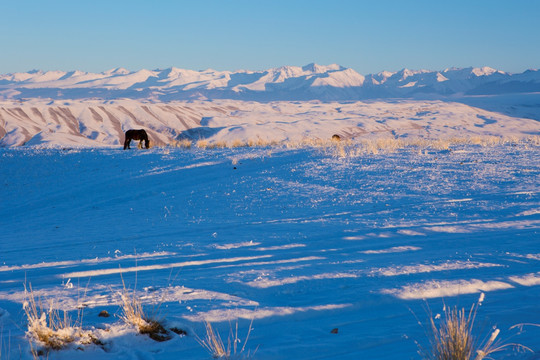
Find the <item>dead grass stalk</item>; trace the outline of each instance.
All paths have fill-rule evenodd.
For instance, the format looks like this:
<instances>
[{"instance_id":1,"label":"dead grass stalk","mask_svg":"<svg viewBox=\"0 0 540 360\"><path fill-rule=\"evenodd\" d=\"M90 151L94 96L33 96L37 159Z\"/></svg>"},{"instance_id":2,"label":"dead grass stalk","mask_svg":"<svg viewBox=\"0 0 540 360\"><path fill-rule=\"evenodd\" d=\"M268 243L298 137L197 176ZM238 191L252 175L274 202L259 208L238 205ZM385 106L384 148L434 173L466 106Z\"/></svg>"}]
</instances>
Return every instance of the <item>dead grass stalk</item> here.
<instances>
[{"instance_id":1,"label":"dead grass stalk","mask_svg":"<svg viewBox=\"0 0 540 360\"><path fill-rule=\"evenodd\" d=\"M231 324L228 338L227 339L227 347L224 343L219 332L215 331L211 323L205 320L205 337L201 338L196 335L196 339L202 347L204 347L210 354L213 358L229 360L232 359L251 359L256 353L257 349L252 353L249 351L245 353L247 343L252 330L253 319L252 319L244 341L242 346L239 350L237 345L243 341L239 338L238 321L236 322L234 331Z\"/></svg>"}]
</instances>

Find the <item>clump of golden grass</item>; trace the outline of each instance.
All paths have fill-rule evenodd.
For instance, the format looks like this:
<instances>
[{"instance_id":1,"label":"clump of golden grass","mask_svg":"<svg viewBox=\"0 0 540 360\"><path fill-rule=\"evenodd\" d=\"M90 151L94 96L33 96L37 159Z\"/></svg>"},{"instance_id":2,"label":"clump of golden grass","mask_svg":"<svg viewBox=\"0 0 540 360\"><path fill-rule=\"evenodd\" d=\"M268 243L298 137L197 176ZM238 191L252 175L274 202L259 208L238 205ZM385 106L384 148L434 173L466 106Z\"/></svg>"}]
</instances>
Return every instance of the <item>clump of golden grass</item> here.
<instances>
[{"instance_id":1,"label":"clump of golden grass","mask_svg":"<svg viewBox=\"0 0 540 360\"><path fill-rule=\"evenodd\" d=\"M192 141L188 139L181 139L183 140L174 141L171 145L175 147L184 148L188 149L192 147Z\"/></svg>"},{"instance_id":2,"label":"clump of golden grass","mask_svg":"<svg viewBox=\"0 0 540 360\"><path fill-rule=\"evenodd\" d=\"M238 350L238 344L242 342L238 334L238 322L237 320L234 332L231 324L226 348L219 333L215 331L211 323L207 321L204 322L206 333L203 339L197 336L196 339L202 347L203 346L213 358L229 360L238 358L249 359L256 353L257 348L252 355L249 350L247 354L244 353L252 328L253 319L249 326L247 334L242 347Z\"/></svg>"},{"instance_id":3,"label":"clump of golden grass","mask_svg":"<svg viewBox=\"0 0 540 360\"><path fill-rule=\"evenodd\" d=\"M261 147L276 146L281 143L280 142L276 140L266 140L259 137L256 138L258 139L251 139L247 140L246 145L246 146L251 147Z\"/></svg>"},{"instance_id":4,"label":"clump of golden grass","mask_svg":"<svg viewBox=\"0 0 540 360\"><path fill-rule=\"evenodd\" d=\"M501 330L494 328L489 337L480 345L477 339L473 332L477 310L484 298L484 294L482 293L479 300L471 306L468 312L463 308L459 309L455 307L450 308L444 307L444 314L437 323L438 316L434 317L430 315L428 337L429 337L430 349L426 351L420 347L420 353L425 360L478 360L487 359L492 354L502 350L511 345L522 346L514 344L503 344L500 340L496 340Z\"/></svg>"},{"instance_id":5,"label":"clump of golden grass","mask_svg":"<svg viewBox=\"0 0 540 360\"><path fill-rule=\"evenodd\" d=\"M327 142L328 145L317 145L323 147L336 157L356 157L366 155L395 152L404 149L415 149L419 155L428 153L430 151L451 151L453 146L462 145L476 145L486 147L505 145L522 145L526 147L532 146L533 147L540 145L540 136L533 136L525 138L509 137L483 136L477 136L473 137L425 139L423 138L403 139L390 138L368 139L363 139L354 141L340 142ZM294 147L294 144L288 144L288 147Z\"/></svg>"},{"instance_id":6,"label":"clump of golden grass","mask_svg":"<svg viewBox=\"0 0 540 360\"><path fill-rule=\"evenodd\" d=\"M486 147L509 144L513 145L540 146L540 136L531 136L524 138L513 136L502 137L485 135L481 136L438 138L409 138L382 137L355 139L340 139L304 138L300 140L273 141L260 138L244 140L236 139L229 142L221 140L217 141L212 141L205 139L198 140L194 145L199 149L216 149L248 147L283 147L289 149L318 148L336 157L354 157L390 153L409 148L414 148L420 154L424 154L430 151L451 151L453 146L462 145L474 145ZM181 140L171 144L177 147L191 148L193 144L190 140Z\"/></svg>"},{"instance_id":7,"label":"clump of golden grass","mask_svg":"<svg viewBox=\"0 0 540 360\"><path fill-rule=\"evenodd\" d=\"M225 141L216 141L208 144L207 148L210 149L223 149L227 147L227 142Z\"/></svg>"},{"instance_id":8,"label":"clump of golden grass","mask_svg":"<svg viewBox=\"0 0 540 360\"><path fill-rule=\"evenodd\" d=\"M70 344L75 342L83 345L94 344L103 345L98 338L91 330L83 330L80 321L83 315L79 311L77 321L73 322L67 312L63 311L63 315L60 315L60 311L51 304L47 310L43 310L43 305L39 299L36 303L36 300L31 284L28 291L25 287L26 300L23 305L23 308L27 317L28 325L27 335L29 339L32 353L36 359L41 351L36 351L31 343L35 342L46 351L63 349Z\"/></svg>"},{"instance_id":9,"label":"clump of golden grass","mask_svg":"<svg viewBox=\"0 0 540 360\"><path fill-rule=\"evenodd\" d=\"M216 149L250 147L261 147L276 146L281 143L278 141L269 141L258 137L255 139L250 139L246 141L239 139L235 139L228 142L223 140L215 141L210 141L206 139L201 139L195 142L195 147L202 149ZM181 141L176 141L171 144L176 147L191 148L193 144L190 140L183 140Z\"/></svg>"},{"instance_id":10,"label":"clump of golden grass","mask_svg":"<svg viewBox=\"0 0 540 360\"><path fill-rule=\"evenodd\" d=\"M206 140L201 139L196 142L196 146L199 148L204 149L208 148L209 142Z\"/></svg>"},{"instance_id":11,"label":"clump of golden grass","mask_svg":"<svg viewBox=\"0 0 540 360\"><path fill-rule=\"evenodd\" d=\"M170 339L170 336L168 332L160 322L147 315L143 309L142 303L140 298L137 294L135 290L130 291L124 286L122 293L120 294L122 302L120 306L121 310L120 319L129 325L134 326L138 333L146 335L156 341L165 341Z\"/></svg>"},{"instance_id":12,"label":"clump of golden grass","mask_svg":"<svg viewBox=\"0 0 540 360\"><path fill-rule=\"evenodd\" d=\"M247 146L247 143L239 139L235 139L230 143L229 147L234 148L243 147Z\"/></svg>"}]
</instances>

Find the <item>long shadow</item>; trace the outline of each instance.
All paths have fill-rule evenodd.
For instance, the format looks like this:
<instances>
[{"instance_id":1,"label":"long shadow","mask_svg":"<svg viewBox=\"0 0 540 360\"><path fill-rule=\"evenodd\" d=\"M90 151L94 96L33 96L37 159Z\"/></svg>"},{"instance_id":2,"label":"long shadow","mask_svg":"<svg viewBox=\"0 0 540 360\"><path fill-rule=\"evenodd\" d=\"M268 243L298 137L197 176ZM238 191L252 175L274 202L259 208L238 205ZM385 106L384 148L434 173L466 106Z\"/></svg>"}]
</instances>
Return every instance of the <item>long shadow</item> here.
<instances>
[{"instance_id":1,"label":"long shadow","mask_svg":"<svg viewBox=\"0 0 540 360\"><path fill-rule=\"evenodd\" d=\"M194 141L207 139L218 133L220 131L226 127L221 127L213 128L205 126L198 127L189 129L182 132L177 136L176 140L190 140Z\"/></svg>"},{"instance_id":2,"label":"long shadow","mask_svg":"<svg viewBox=\"0 0 540 360\"><path fill-rule=\"evenodd\" d=\"M440 100L457 102L489 111L495 112L514 117L526 118L540 121L540 93L515 93L513 94L490 95L478 96L468 96L441 98Z\"/></svg>"}]
</instances>

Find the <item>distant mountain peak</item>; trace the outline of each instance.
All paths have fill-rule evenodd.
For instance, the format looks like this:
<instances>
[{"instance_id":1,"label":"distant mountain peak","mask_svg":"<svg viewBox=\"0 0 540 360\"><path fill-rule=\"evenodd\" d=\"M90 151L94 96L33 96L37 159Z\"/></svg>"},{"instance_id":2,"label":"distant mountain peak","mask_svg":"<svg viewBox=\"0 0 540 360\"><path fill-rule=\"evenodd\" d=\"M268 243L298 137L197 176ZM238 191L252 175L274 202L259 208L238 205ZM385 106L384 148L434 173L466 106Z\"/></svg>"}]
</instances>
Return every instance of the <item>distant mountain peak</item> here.
<instances>
[{"instance_id":1,"label":"distant mountain peak","mask_svg":"<svg viewBox=\"0 0 540 360\"><path fill-rule=\"evenodd\" d=\"M302 70L306 72L319 73L323 73L331 71L338 71L346 69L337 64L331 64L326 66L317 64L315 63L311 63L302 67Z\"/></svg>"},{"instance_id":2,"label":"distant mountain peak","mask_svg":"<svg viewBox=\"0 0 540 360\"><path fill-rule=\"evenodd\" d=\"M485 67L477 68L473 68L471 71L474 75L479 76L487 76L491 75L495 73L504 73L504 72L494 69L490 67L484 66Z\"/></svg>"},{"instance_id":3,"label":"distant mountain peak","mask_svg":"<svg viewBox=\"0 0 540 360\"><path fill-rule=\"evenodd\" d=\"M540 92L540 71L531 70L518 74L510 74L488 67L449 68L439 71L402 69L396 72L385 71L364 76L352 69L337 64L323 65L311 63L303 66L283 66L260 71L241 70L233 71L219 71L211 69L197 71L171 67L166 69L130 71L120 67L97 74L79 71L49 71L33 70L29 72L0 75L0 99L41 97L55 99L70 99L101 98L109 100L120 98L150 98L165 101L199 98L229 98L249 100L354 100L378 98L412 98L422 96L443 97L455 94L495 94L513 92Z\"/></svg>"},{"instance_id":4,"label":"distant mountain peak","mask_svg":"<svg viewBox=\"0 0 540 360\"><path fill-rule=\"evenodd\" d=\"M444 76L444 75L439 72L437 72L436 76L437 82L442 82L450 80Z\"/></svg>"},{"instance_id":5,"label":"distant mountain peak","mask_svg":"<svg viewBox=\"0 0 540 360\"><path fill-rule=\"evenodd\" d=\"M120 67L112 69L104 72L104 74L109 75L126 75L130 73L130 71L124 68Z\"/></svg>"}]
</instances>

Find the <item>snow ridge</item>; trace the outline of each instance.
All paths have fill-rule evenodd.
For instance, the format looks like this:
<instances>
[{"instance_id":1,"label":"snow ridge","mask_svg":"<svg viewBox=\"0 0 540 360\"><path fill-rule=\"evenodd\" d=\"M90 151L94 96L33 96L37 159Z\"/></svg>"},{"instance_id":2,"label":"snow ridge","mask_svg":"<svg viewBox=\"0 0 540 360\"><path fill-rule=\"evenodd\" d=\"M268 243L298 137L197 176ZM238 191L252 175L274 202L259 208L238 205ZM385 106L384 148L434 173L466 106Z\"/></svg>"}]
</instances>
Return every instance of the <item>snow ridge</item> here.
<instances>
[{"instance_id":1,"label":"snow ridge","mask_svg":"<svg viewBox=\"0 0 540 360\"><path fill-rule=\"evenodd\" d=\"M396 72L383 71L377 74L362 75L352 69L335 64L323 66L313 63L303 66L284 66L261 71L240 70L236 71L218 71L210 69L198 71L174 68L132 71L122 68L113 69L99 73L92 73L80 71L33 71L0 75L0 99L40 98L63 99L109 99L129 98L133 99L150 98L162 101L197 99L227 99L268 101L275 100L356 100L376 98L416 98L430 96L446 96L458 94L475 95L540 92L540 71L528 70L520 74L511 74L488 67L450 68L440 71L403 69Z\"/></svg>"},{"instance_id":2,"label":"snow ridge","mask_svg":"<svg viewBox=\"0 0 540 360\"><path fill-rule=\"evenodd\" d=\"M202 140L213 143L264 143L292 141L297 142L306 139L330 139L335 133L346 139L399 138L403 139L426 138L446 138L489 136L514 136L521 138L540 134L540 108L529 107L520 96L521 106L512 105L512 111L508 115L450 101L431 100L326 102L308 101L251 102L235 100L153 102L149 100L48 100L40 99L0 101L0 148L21 146L46 147L117 147L123 144L125 130L145 128L153 146L173 145L184 140L195 142ZM156 167L144 175L149 176L183 170L181 166L168 167ZM215 161L205 161L195 166L215 166ZM531 100L533 105L539 98L535 94ZM441 231L451 231L446 227L440 226Z\"/></svg>"}]
</instances>

